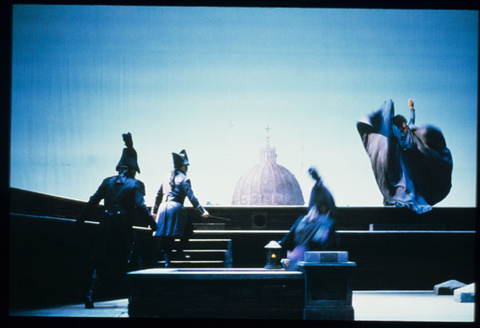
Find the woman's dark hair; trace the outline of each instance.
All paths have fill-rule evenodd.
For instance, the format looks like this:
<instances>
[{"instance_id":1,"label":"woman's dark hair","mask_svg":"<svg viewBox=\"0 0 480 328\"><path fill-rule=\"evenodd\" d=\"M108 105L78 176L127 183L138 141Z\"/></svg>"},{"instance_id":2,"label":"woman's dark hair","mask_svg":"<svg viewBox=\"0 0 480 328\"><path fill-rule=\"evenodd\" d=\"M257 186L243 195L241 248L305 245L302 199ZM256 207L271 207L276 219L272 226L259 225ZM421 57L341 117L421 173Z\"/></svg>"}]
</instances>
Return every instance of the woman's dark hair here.
<instances>
[{"instance_id":1,"label":"woman's dark hair","mask_svg":"<svg viewBox=\"0 0 480 328\"><path fill-rule=\"evenodd\" d=\"M317 181L320 181L321 179L320 175L318 173L317 169L313 167L312 167L308 169L308 171L312 178Z\"/></svg>"},{"instance_id":2,"label":"woman's dark hair","mask_svg":"<svg viewBox=\"0 0 480 328\"><path fill-rule=\"evenodd\" d=\"M401 115L397 115L392 118L392 123L399 128L401 128L403 123L407 124L407 121L405 117Z\"/></svg>"}]
</instances>

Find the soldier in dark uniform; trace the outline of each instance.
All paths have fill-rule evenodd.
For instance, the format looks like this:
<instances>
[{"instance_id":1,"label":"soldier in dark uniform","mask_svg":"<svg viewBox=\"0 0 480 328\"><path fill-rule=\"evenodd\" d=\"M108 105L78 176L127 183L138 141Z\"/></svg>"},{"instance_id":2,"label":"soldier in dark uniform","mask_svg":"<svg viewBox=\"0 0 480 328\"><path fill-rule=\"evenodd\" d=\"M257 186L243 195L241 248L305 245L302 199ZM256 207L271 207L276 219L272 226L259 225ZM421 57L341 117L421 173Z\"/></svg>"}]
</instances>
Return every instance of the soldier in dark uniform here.
<instances>
[{"instance_id":1,"label":"soldier in dark uniform","mask_svg":"<svg viewBox=\"0 0 480 328\"><path fill-rule=\"evenodd\" d=\"M305 251L319 251L332 249L336 247L336 229L335 225L337 216L337 209L334 199L329 190L325 187L321 178L315 168L310 168L309 172L315 183L311 192L307 214L298 218L289 231L279 243L284 249L291 250L289 269L296 270L298 261L302 261Z\"/></svg>"},{"instance_id":2,"label":"soldier in dark uniform","mask_svg":"<svg viewBox=\"0 0 480 328\"><path fill-rule=\"evenodd\" d=\"M154 239L157 246L156 254L163 253L165 261L165 268L170 265L172 250L175 237L181 240L178 250L178 257L182 257L184 246L193 232L193 226L183 205L187 196L196 211L202 218L208 218L209 214L200 203L193 192L190 180L186 175L188 170L189 163L186 151L183 150L179 153L172 153L174 166L173 171L165 177L160 186L157 194L153 211L157 221L158 229L154 234Z\"/></svg>"},{"instance_id":3,"label":"soldier in dark uniform","mask_svg":"<svg viewBox=\"0 0 480 328\"><path fill-rule=\"evenodd\" d=\"M156 231L156 223L144 202L145 188L143 183L135 178L136 172L141 173L137 161L137 154L134 148L131 133L122 134L126 146L123 150L122 156L116 168L118 175L104 179L98 189L78 215L76 223L80 227L89 213L104 198L104 212L101 218L93 257L94 271L91 280L91 284L85 300L85 308L94 308L94 295L101 281L111 281L118 278L124 279L127 269L127 264L134 237L134 232L132 226L132 218L134 213L138 213L152 229Z\"/></svg>"}]
</instances>

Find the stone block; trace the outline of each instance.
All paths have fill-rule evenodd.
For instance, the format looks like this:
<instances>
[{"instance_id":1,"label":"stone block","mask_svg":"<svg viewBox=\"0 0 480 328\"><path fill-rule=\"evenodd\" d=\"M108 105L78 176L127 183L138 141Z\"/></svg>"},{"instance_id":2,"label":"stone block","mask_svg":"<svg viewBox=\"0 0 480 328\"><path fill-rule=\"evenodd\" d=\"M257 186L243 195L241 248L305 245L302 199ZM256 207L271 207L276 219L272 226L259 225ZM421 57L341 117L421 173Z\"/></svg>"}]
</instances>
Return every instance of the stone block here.
<instances>
[{"instance_id":1,"label":"stone block","mask_svg":"<svg viewBox=\"0 0 480 328\"><path fill-rule=\"evenodd\" d=\"M305 252L305 262L325 263L338 262L348 262L348 252L346 251L307 251L309 252Z\"/></svg>"},{"instance_id":2,"label":"stone block","mask_svg":"<svg viewBox=\"0 0 480 328\"><path fill-rule=\"evenodd\" d=\"M454 300L458 302L465 303L471 303L475 301L475 283L473 283L460 288L459 288L454 291Z\"/></svg>"},{"instance_id":3,"label":"stone block","mask_svg":"<svg viewBox=\"0 0 480 328\"><path fill-rule=\"evenodd\" d=\"M466 284L458 281L456 280L450 280L445 282L438 284L434 286L434 293L437 295L453 295L455 290L466 286Z\"/></svg>"},{"instance_id":4,"label":"stone block","mask_svg":"<svg viewBox=\"0 0 480 328\"><path fill-rule=\"evenodd\" d=\"M419 223L407 224L390 224L386 223L382 224L374 223L369 225L369 231L426 231L437 231L446 229L446 225L444 224Z\"/></svg>"}]
</instances>

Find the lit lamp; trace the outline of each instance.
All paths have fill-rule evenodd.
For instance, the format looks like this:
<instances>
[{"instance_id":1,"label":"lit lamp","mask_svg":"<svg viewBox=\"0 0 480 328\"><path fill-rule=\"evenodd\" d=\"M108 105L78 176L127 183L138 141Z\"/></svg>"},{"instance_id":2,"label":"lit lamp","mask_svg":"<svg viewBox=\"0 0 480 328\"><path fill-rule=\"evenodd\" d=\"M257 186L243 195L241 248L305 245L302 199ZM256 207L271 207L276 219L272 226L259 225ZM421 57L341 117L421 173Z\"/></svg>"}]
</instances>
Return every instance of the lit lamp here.
<instances>
[{"instance_id":1,"label":"lit lamp","mask_svg":"<svg viewBox=\"0 0 480 328\"><path fill-rule=\"evenodd\" d=\"M266 250L266 262L265 269L282 269L281 260L281 251L282 247L275 241L271 241L264 247Z\"/></svg>"}]
</instances>

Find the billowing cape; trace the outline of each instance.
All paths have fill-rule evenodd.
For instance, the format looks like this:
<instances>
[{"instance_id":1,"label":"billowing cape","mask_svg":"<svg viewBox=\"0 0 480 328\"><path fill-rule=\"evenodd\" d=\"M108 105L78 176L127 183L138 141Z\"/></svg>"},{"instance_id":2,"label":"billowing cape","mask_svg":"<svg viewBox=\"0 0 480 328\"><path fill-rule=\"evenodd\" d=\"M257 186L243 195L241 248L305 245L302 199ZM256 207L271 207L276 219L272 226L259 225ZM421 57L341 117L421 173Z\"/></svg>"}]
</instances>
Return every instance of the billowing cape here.
<instances>
[{"instance_id":1,"label":"billowing cape","mask_svg":"<svg viewBox=\"0 0 480 328\"><path fill-rule=\"evenodd\" d=\"M430 125L420 127L410 126L415 147L411 150L403 150L399 145L392 131L391 119L394 115L394 104L392 100L388 100L376 111L357 122L357 128L367 153L371 161L373 172L380 190L384 198L384 205L395 205L401 207L406 207L418 213L423 213L431 210L432 206L445 198L451 189L451 180L453 165L451 151L447 148L443 134L439 129Z\"/></svg>"}]
</instances>

